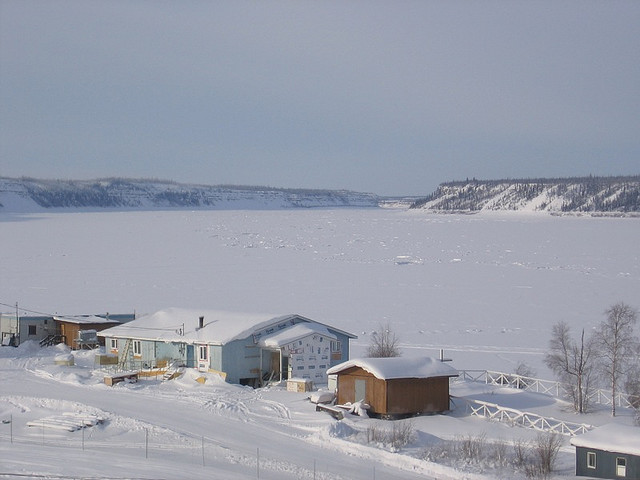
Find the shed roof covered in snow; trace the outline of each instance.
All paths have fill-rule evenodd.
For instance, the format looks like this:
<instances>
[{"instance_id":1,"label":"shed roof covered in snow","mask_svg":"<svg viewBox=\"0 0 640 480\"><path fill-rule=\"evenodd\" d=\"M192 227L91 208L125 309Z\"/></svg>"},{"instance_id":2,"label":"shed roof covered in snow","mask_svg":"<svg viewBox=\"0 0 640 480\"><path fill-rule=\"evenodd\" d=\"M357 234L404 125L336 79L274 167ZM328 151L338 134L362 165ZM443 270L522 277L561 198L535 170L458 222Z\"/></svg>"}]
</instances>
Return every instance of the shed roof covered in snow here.
<instances>
[{"instance_id":1,"label":"shed roof covered in snow","mask_svg":"<svg viewBox=\"0 0 640 480\"><path fill-rule=\"evenodd\" d=\"M449 365L431 357L415 357L411 358L399 357L393 357L389 358L369 358L353 359L330 368L326 374L337 374L351 368L358 367L370 373L380 380L387 380L403 378L424 378L447 377L458 376L458 371Z\"/></svg>"},{"instance_id":2,"label":"shed roof covered in snow","mask_svg":"<svg viewBox=\"0 0 640 480\"><path fill-rule=\"evenodd\" d=\"M631 426L615 424L607 424L593 430L571 438L570 443L574 446L588 448L610 452L640 456L640 428Z\"/></svg>"},{"instance_id":3,"label":"shed roof covered in snow","mask_svg":"<svg viewBox=\"0 0 640 480\"><path fill-rule=\"evenodd\" d=\"M319 325L324 325L296 314L281 315L205 310L174 308L168 308L140 318L136 320L100 332L100 336L124 338L135 338L145 340L178 342L185 343L204 343L214 345L222 345L238 339L246 338L255 333L272 325L280 325L295 319L305 322L313 322ZM330 327L334 330L354 338L352 334ZM199 317L203 317L203 328L199 327Z\"/></svg>"},{"instance_id":4,"label":"shed roof covered in snow","mask_svg":"<svg viewBox=\"0 0 640 480\"><path fill-rule=\"evenodd\" d=\"M82 325L105 324L116 324L121 323L120 321L115 319L93 315L77 315L73 316L54 316L53 319L57 321L70 323Z\"/></svg>"}]
</instances>

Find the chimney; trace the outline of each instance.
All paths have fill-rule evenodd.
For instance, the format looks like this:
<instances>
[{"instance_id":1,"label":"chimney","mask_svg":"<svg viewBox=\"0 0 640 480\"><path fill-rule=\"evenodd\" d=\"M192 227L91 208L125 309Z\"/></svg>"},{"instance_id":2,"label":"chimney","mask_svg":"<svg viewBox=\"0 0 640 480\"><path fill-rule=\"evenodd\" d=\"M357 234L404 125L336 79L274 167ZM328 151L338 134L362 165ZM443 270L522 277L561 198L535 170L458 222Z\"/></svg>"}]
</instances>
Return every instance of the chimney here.
<instances>
[{"instance_id":1,"label":"chimney","mask_svg":"<svg viewBox=\"0 0 640 480\"><path fill-rule=\"evenodd\" d=\"M202 329L204 326L204 316L200 316L199 319L199 329Z\"/></svg>"}]
</instances>

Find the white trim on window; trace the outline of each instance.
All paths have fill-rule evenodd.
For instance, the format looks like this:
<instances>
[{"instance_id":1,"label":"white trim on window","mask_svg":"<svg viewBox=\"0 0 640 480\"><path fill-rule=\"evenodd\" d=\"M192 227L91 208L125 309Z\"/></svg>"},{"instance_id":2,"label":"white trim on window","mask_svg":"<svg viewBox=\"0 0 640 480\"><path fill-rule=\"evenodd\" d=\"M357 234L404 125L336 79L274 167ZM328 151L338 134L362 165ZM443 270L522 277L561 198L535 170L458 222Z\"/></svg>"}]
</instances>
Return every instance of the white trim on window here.
<instances>
[{"instance_id":1,"label":"white trim on window","mask_svg":"<svg viewBox=\"0 0 640 480\"><path fill-rule=\"evenodd\" d=\"M626 468L627 462L625 457L616 457L616 476L619 477L626 477Z\"/></svg>"},{"instance_id":2,"label":"white trim on window","mask_svg":"<svg viewBox=\"0 0 640 480\"><path fill-rule=\"evenodd\" d=\"M133 352L134 356L142 356L141 349L141 341L139 340L134 340L133 343Z\"/></svg>"},{"instance_id":3,"label":"white trim on window","mask_svg":"<svg viewBox=\"0 0 640 480\"><path fill-rule=\"evenodd\" d=\"M596 453L594 452L587 452L587 468L592 469L596 469Z\"/></svg>"}]
</instances>

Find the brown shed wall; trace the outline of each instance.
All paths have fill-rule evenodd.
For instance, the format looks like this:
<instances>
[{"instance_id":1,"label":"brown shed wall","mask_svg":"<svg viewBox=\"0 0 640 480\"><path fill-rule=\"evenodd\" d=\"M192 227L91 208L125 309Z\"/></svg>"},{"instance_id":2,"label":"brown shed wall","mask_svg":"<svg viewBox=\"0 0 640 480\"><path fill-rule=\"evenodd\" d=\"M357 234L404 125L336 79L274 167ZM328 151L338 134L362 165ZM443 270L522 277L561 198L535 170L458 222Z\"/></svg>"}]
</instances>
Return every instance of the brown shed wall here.
<instances>
[{"instance_id":1,"label":"brown shed wall","mask_svg":"<svg viewBox=\"0 0 640 480\"><path fill-rule=\"evenodd\" d=\"M337 403L342 404L355 402L355 387L356 379L366 381L366 390L365 403L370 405L372 413L398 415L418 413L433 413L449 410L449 377L443 377L423 379L410 378L387 380L381 380L357 366L338 374L338 386Z\"/></svg>"},{"instance_id":2,"label":"brown shed wall","mask_svg":"<svg viewBox=\"0 0 640 480\"><path fill-rule=\"evenodd\" d=\"M387 381L387 387L388 395L387 400L388 404L387 413L392 414L417 413L431 413L449 410L449 377L436 377L438 378L416 379L395 379Z\"/></svg>"},{"instance_id":3,"label":"brown shed wall","mask_svg":"<svg viewBox=\"0 0 640 480\"><path fill-rule=\"evenodd\" d=\"M74 340L78 338L78 332L81 330L92 330L101 331L119 324L119 322L109 323L87 324L81 324L59 321L60 334L65 335L66 339L65 344L72 348L76 347ZM98 337L99 344L104 345L104 338Z\"/></svg>"}]
</instances>

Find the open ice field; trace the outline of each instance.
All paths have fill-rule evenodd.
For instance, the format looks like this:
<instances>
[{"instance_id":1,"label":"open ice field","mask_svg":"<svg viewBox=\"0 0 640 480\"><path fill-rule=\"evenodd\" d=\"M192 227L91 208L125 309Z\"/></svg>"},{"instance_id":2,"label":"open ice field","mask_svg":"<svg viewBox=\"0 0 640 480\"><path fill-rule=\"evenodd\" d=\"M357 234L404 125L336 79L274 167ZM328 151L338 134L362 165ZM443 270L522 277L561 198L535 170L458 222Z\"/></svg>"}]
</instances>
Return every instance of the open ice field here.
<instances>
[{"instance_id":1,"label":"open ice field","mask_svg":"<svg viewBox=\"0 0 640 480\"><path fill-rule=\"evenodd\" d=\"M603 310L619 300L638 307L640 287L640 222L636 219L622 219L511 214L437 215L403 210L345 209L341 210L124 212L36 214L17 217L1 216L1 302L43 312L70 314L136 311L139 315L172 306L273 313L298 313L360 335L353 348L356 355L368 344L368 332L388 322L400 337L405 355L435 354L443 347L459 368L505 369L523 360L542 372L542 357L548 342L551 325L562 319L578 328L591 328L603 319Z\"/></svg>"},{"instance_id":2,"label":"open ice field","mask_svg":"<svg viewBox=\"0 0 640 480\"><path fill-rule=\"evenodd\" d=\"M565 319L576 331L593 327L604 318L603 310L619 300L640 307L640 220L517 214L439 215L402 210L348 209L334 210L54 213L0 216L0 302L35 311L66 314L136 311L139 315L172 306L271 313L298 313L360 335L353 345L353 355L364 353L371 331L388 322L400 338L403 355L436 355L441 347L457 368L512 370L520 360L532 366L541 378L552 378L542 363L552 324ZM212 377L202 386L189 375L177 381L105 387L87 351L76 353L76 367L53 366L56 347L42 350L0 348L0 420L13 419L13 424L0 424L0 479L6 473L53 478L281 478L367 479L376 478L524 478L522 472L457 465L437 465L420 459L426 446L461 435L486 433L488 439L534 438L535 432L466 416L465 412L416 419L414 443L398 452L365 444L366 428L379 420L354 418L339 422L315 411L302 395L276 389L254 390L221 383ZM608 422L607 408L578 418L552 397L474 384L455 386L451 393L596 425ZM54 422L60 415L79 412L104 418L103 423L74 433L28 426L27 422ZM572 450L565 438L556 477L572 477ZM630 423L630 413L621 412L618 422Z\"/></svg>"}]
</instances>

